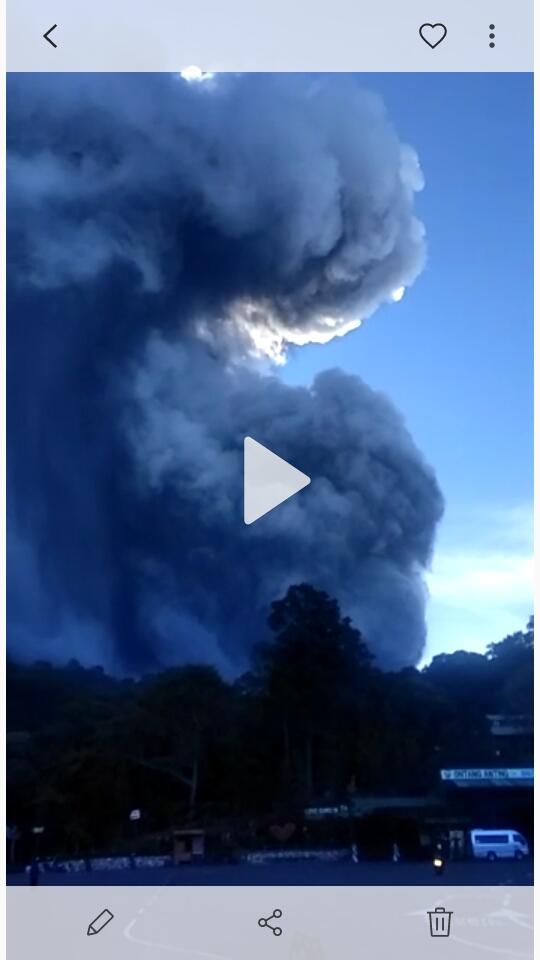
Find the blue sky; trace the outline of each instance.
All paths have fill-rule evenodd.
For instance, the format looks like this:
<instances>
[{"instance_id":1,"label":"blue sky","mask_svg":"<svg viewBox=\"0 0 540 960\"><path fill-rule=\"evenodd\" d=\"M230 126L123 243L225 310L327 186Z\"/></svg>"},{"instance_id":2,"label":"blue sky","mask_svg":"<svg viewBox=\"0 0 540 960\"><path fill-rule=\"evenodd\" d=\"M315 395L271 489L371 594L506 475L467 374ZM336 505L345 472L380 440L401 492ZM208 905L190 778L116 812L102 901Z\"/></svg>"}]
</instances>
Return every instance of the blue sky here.
<instances>
[{"instance_id":1,"label":"blue sky","mask_svg":"<svg viewBox=\"0 0 540 960\"><path fill-rule=\"evenodd\" d=\"M293 353L281 374L289 383L308 382L321 369L337 366L359 374L373 387L386 393L401 411L416 442L435 469L446 500L446 514L439 531L429 587L427 659L437 653L461 648L478 650L523 626L532 610L533 383L533 335L532 76L525 74L388 74L363 76L362 84L382 95L401 139L413 145L419 156L427 185L417 199L417 210L426 227L429 259L423 273L401 301L381 309L356 332L324 346L306 346Z\"/></svg>"}]
</instances>

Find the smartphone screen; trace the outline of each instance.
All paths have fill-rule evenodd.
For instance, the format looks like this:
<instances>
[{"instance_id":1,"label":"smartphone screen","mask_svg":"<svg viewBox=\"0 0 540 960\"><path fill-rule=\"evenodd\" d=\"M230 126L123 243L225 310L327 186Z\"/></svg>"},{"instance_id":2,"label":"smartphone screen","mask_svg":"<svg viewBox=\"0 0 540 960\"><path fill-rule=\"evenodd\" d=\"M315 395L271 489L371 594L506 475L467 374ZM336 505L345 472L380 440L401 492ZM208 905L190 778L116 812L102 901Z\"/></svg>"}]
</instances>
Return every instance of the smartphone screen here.
<instances>
[{"instance_id":1,"label":"smartphone screen","mask_svg":"<svg viewBox=\"0 0 540 960\"><path fill-rule=\"evenodd\" d=\"M36 956L140 960L174 954L190 960L413 958L532 957L533 811L533 105L532 2L456 1L451 5L351 2L101 2L11 0L7 13L6 199L7 203L7 903L9 960Z\"/></svg>"}]
</instances>

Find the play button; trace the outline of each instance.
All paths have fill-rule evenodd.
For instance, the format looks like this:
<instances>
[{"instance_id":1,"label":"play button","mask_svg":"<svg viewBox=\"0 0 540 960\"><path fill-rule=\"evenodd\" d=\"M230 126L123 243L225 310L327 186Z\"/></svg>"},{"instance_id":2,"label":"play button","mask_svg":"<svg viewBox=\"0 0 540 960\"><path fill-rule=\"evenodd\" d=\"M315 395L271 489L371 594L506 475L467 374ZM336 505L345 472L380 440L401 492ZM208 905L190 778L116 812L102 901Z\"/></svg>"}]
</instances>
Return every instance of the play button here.
<instances>
[{"instance_id":1,"label":"play button","mask_svg":"<svg viewBox=\"0 0 540 960\"><path fill-rule=\"evenodd\" d=\"M245 436L244 443L244 522L249 525L298 492L310 483L310 478L252 438Z\"/></svg>"}]
</instances>

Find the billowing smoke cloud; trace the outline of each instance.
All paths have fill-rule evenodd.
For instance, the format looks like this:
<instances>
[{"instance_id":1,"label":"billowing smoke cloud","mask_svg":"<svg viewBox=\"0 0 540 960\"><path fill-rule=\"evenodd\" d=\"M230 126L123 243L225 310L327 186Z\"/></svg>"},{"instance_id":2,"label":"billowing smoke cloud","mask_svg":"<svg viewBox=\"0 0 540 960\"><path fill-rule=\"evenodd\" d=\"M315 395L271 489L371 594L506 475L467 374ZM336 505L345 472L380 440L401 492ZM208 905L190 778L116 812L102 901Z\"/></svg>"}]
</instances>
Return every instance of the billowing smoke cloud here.
<instances>
[{"instance_id":1,"label":"billowing smoke cloud","mask_svg":"<svg viewBox=\"0 0 540 960\"><path fill-rule=\"evenodd\" d=\"M359 380L335 370L322 373L311 387L292 388L254 366L253 354L284 360L289 343L322 342L349 331L416 278L424 262L423 228L413 214L414 192L423 185L415 152L400 143L378 98L363 90L358 78L287 76L218 77L197 85L166 75L12 75L8 87L8 336L10 548L9 602L10 648L21 656L70 657L133 671L185 659L207 659L230 671L243 668L251 642L260 638L267 604L293 582L307 580L336 594L386 666L416 662L424 641L423 573L442 506L437 484L391 405ZM313 476L309 490L248 528L241 521L242 442L248 433Z\"/></svg>"}]
</instances>

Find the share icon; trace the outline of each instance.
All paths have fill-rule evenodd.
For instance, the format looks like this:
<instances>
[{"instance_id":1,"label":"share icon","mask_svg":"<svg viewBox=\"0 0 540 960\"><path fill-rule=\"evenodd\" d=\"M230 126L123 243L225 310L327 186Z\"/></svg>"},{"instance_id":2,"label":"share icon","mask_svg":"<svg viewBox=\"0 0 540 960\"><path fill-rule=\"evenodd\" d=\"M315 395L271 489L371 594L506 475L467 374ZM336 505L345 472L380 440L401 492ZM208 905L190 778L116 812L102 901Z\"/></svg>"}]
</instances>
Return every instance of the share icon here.
<instances>
[{"instance_id":1,"label":"share icon","mask_svg":"<svg viewBox=\"0 0 540 960\"><path fill-rule=\"evenodd\" d=\"M275 909L269 918L261 917L258 921L258 925L261 927L267 927L272 930L274 936L280 936L282 933L282 928L276 924L275 926L270 923L270 920L282 918L282 910L278 909Z\"/></svg>"}]
</instances>

